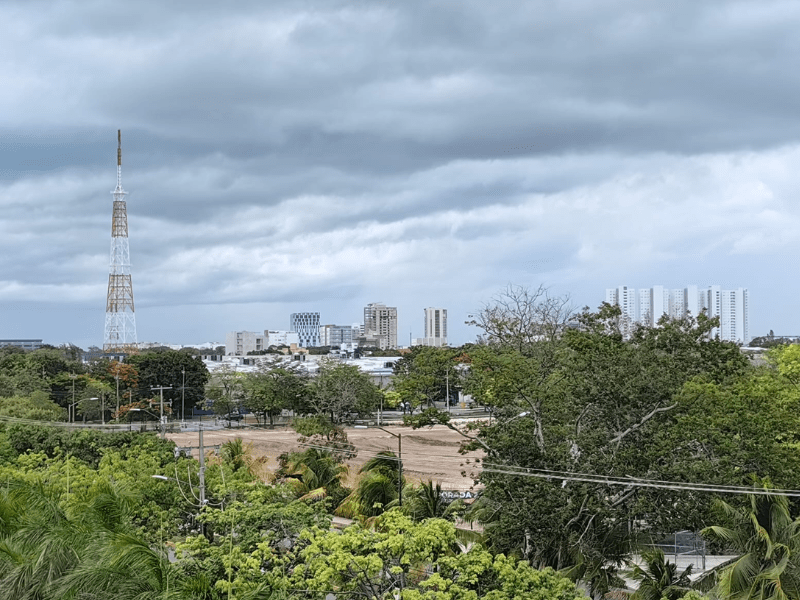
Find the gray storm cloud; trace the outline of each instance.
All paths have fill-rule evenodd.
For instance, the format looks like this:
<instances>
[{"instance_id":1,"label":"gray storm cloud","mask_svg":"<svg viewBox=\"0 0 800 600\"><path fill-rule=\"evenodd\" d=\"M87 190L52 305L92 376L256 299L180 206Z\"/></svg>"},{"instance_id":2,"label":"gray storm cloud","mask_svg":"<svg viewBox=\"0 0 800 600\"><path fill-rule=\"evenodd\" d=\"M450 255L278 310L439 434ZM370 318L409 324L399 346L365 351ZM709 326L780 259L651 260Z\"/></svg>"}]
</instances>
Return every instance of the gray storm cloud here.
<instances>
[{"instance_id":1,"label":"gray storm cloud","mask_svg":"<svg viewBox=\"0 0 800 600\"><path fill-rule=\"evenodd\" d=\"M5 2L0 9L0 227L0 308L10 334L99 344L92 319L102 321L113 186L115 130L122 127L134 281L142 339L162 339L165 332L177 343L221 339L227 329L284 327L288 311L320 309L326 322L358 322L364 302L379 300L399 306L401 329L420 335L422 307L437 304L451 309L455 343L475 335L456 323L508 283L547 284L583 305L597 306L606 286L718 282L751 288L753 330L800 327L792 307L764 304L778 286L794 288L773 256L790 254L797 242L800 120L796 108L799 8L790 3L574 3L486 2L373 4L309 1L281 3L193 3L191 12L155 1L130 4ZM175 310L187 308L187 326L176 325ZM59 310L78 311L79 318L58 318Z\"/></svg>"}]
</instances>

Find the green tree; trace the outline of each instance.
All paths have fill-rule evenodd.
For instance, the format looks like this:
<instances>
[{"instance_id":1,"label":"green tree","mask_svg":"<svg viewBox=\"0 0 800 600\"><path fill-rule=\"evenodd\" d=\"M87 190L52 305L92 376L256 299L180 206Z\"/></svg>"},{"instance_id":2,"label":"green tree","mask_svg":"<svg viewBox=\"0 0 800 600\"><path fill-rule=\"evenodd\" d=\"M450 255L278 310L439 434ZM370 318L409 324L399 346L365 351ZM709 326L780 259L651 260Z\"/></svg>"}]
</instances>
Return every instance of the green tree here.
<instances>
[{"instance_id":1,"label":"green tree","mask_svg":"<svg viewBox=\"0 0 800 600\"><path fill-rule=\"evenodd\" d=\"M325 416L334 424L339 424L350 421L355 417L371 415L380 405L381 393L377 386L370 379L369 375L359 370L357 366L334 362L322 362L317 376L312 383L308 409L310 413Z\"/></svg>"},{"instance_id":2,"label":"green tree","mask_svg":"<svg viewBox=\"0 0 800 600\"><path fill-rule=\"evenodd\" d=\"M459 383L461 371L458 367L457 359L460 354L458 349L417 346L395 363L394 369L393 388L400 396L401 401L408 402L415 408L422 405L433 406L434 401L445 401L448 388L452 394Z\"/></svg>"},{"instance_id":3,"label":"green tree","mask_svg":"<svg viewBox=\"0 0 800 600\"><path fill-rule=\"evenodd\" d=\"M302 406L308 393L308 386L305 378L297 369L278 361L262 361L257 372L246 374L243 383L244 396L243 405L255 414L259 421L265 423L269 420L270 425L274 425L274 417L278 415L285 409L295 409Z\"/></svg>"},{"instance_id":4,"label":"green tree","mask_svg":"<svg viewBox=\"0 0 800 600\"><path fill-rule=\"evenodd\" d=\"M389 508L398 504L401 489L406 486L406 481L400 474L400 464L396 454L390 451L382 451L370 459L359 469L360 478L350 497L342 504L337 514L344 516L354 516L358 514L368 517L374 517L381 514Z\"/></svg>"},{"instance_id":5,"label":"green tree","mask_svg":"<svg viewBox=\"0 0 800 600\"><path fill-rule=\"evenodd\" d=\"M401 591L403 598L415 600L457 600L529 598L535 600L575 600L584 597L568 579L550 569L539 571L522 562L502 555L494 555L477 546L466 552L458 551L456 531L452 524L440 519L431 519L415 524L396 509L379 517L370 529L352 525L340 533L316 528L303 535L307 544L300 552L301 563L295 568L290 579L291 587L316 591L320 597L332 589L342 594L374 598L390 598Z\"/></svg>"},{"instance_id":6,"label":"green tree","mask_svg":"<svg viewBox=\"0 0 800 600\"><path fill-rule=\"evenodd\" d=\"M600 596L618 581L617 574L637 544L639 534L676 530L676 525L697 525L708 512L709 496L638 488L627 489L573 480L570 472L680 481L699 472L696 463L680 476L680 467L686 466L693 447L673 444L677 436L697 438L708 433L709 422L679 431L677 424L688 412L704 409L703 399L681 395L688 381L701 380L718 387L751 374L750 367L735 345L708 338L716 322L708 319L661 320L658 327L637 329L628 341L619 329L620 308L604 305L596 314L586 311L569 320L565 312L566 302L512 287L511 292L485 308L474 320L484 331L481 344L467 350L469 370L464 386L478 401L494 407L494 418L469 430L450 424L447 416L430 410L409 421L418 426L440 421L465 434L466 447L486 452L480 479L485 491L473 510L483 518L489 547L498 552L517 552L534 566L566 569L577 580L584 580L594 596ZM520 468L563 473L563 479L538 478L535 473L520 475ZM704 473L713 471L713 461L703 461ZM741 483L741 474L724 483ZM772 421L782 431L792 429Z\"/></svg>"},{"instance_id":7,"label":"green tree","mask_svg":"<svg viewBox=\"0 0 800 600\"><path fill-rule=\"evenodd\" d=\"M234 367L224 364L214 372L206 388L206 395L213 403L213 409L216 414L221 415L232 413L239 408L243 397L243 386L244 376L236 371Z\"/></svg>"},{"instance_id":8,"label":"green tree","mask_svg":"<svg viewBox=\"0 0 800 600\"><path fill-rule=\"evenodd\" d=\"M169 349L158 351L150 351L130 356L127 361L138 371L138 396L143 399L154 397L157 393L152 388L163 386L173 388L164 392L164 400L171 402L175 413L179 413L183 396L186 412L190 411L191 407L202 404L205 398L205 387L210 378L208 370L200 357ZM185 389L181 390L185 382Z\"/></svg>"},{"instance_id":9,"label":"green tree","mask_svg":"<svg viewBox=\"0 0 800 600\"><path fill-rule=\"evenodd\" d=\"M308 448L304 451L287 454L282 460L283 465L278 474L287 480L301 499L315 499L330 498L332 507L336 507L350 492L344 487L343 482L349 471L348 467L340 462L330 451L314 448Z\"/></svg>"},{"instance_id":10,"label":"green tree","mask_svg":"<svg viewBox=\"0 0 800 600\"><path fill-rule=\"evenodd\" d=\"M444 498L441 483L430 480L415 486L407 486L404 490L404 511L416 522L431 518L441 518L452 520L464 512L464 504L459 500L449 502Z\"/></svg>"}]
</instances>

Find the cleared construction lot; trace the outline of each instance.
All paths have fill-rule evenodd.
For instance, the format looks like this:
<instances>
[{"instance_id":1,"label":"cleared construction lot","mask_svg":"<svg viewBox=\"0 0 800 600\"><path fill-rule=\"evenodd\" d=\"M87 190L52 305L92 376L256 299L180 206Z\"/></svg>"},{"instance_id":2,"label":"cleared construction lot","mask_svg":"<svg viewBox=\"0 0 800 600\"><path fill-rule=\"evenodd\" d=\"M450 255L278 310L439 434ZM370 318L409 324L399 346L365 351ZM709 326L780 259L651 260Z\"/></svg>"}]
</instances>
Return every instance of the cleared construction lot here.
<instances>
[{"instance_id":1,"label":"cleared construction lot","mask_svg":"<svg viewBox=\"0 0 800 600\"><path fill-rule=\"evenodd\" d=\"M459 453L460 442L465 438L444 426L427 427L415 430L401 426L385 426L387 430L402 436L402 454L404 474L409 480L424 481L431 480L441 482L443 489L464 491L473 488L473 477L476 473L474 459L482 457L482 453L475 452L464 455ZM296 432L289 428L264 429L237 427L204 431L204 442L206 446L218 445L239 437L249 445L254 456L266 458L266 469L272 472L277 468L277 457L285 452L302 449ZM347 435L358 451L357 457L348 461L351 471L351 479L361 465L379 452L387 450L397 453L399 439L380 429L372 427L367 429L347 428ZM167 435L179 446L198 446L198 433L193 431Z\"/></svg>"}]
</instances>

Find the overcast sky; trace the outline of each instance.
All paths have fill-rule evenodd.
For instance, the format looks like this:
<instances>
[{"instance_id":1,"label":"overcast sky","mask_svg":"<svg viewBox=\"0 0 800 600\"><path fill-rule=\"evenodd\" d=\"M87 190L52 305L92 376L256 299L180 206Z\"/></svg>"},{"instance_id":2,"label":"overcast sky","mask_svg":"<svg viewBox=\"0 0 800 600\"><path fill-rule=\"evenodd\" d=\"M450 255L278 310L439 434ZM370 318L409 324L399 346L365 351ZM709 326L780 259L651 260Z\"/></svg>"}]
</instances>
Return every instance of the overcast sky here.
<instances>
[{"instance_id":1,"label":"overcast sky","mask_svg":"<svg viewBox=\"0 0 800 600\"><path fill-rule=\"evenodd\" d=\"M607 287L699 284L749 288L751 334L800 334L800 283L795 256L800 242L800 74L800 6L797 2L633 1L427 1L138 2L5 0L0 8L0 337L42 338L52 344L102 345L118 127L123 135L123 184L128 193L130 245L139 340L182 344L223 341L227 330L287 329L291 311L320 311L323 324L361 322L365 303L379 301L399 308L399 341L422 336L424 306L448 308L451 343L464 343L478 333L462 322L506 285L549 286L552 294L569 294L575 306L599 306Z\"/></svg>"}]
</instances>

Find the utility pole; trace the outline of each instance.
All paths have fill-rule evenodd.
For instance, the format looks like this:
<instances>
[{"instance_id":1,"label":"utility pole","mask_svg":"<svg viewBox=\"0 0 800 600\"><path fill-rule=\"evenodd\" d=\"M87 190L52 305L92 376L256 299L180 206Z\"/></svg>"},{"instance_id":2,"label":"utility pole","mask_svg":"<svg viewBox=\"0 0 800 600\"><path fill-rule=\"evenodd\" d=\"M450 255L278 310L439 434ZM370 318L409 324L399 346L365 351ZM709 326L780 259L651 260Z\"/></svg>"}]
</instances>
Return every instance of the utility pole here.
<instances>
[{"instance_id":1,"label":"utility pole","mask_svg":"<svg viewBox=\"0 0 800 600\"><path fill-rule=\"evenodd\" d=\"M205 466L204 453L203 430L202 422L200 423L198 432L199 434L199 462L200 466L198 475L199 479L199 498L201 511L205 504Z\"/></svg>"},{"instance_id":2,"label":"utility pole","mask_svg":"<svg viewBox=\"0 0 800 600\"><path fill-rule=\"evenodd\" d=\"M181 389L182 393L181 416L181 422L183 423L185 420L185 369L182 369L182 385Z\"/></svg>"},{"instance_id":3,"label":"utility pole","mask_svg":"<svg viewBox=\"0 0 800 600\"><path fill-rule=\"evenodd\" d=\"M395 434L398 439L398 482L399 506L402 507L403 495L402 496L403 480L403 473L402 450L401 444L402 440L402 434Z\"/></svg>"},{"instance_id":4,"label":"utility pole","mask_svg":"<svg viewBox=\"0 0 800 600\"><path fill-rule=\"evenodd\" d=\"M173 389L172 386L167 387L163 386L157 386L155 387L150 387L152 391L159 390L160 392L160 411L161 433L161 439L164 440L165 438L165 433L166 425L164 413L164 405L163 392L165 389L169 390Z\"/></svg>"},{"instance_id":5,"label":"utility pole","mask_svg":"<svg viewBox=\"0 0 800 600\"><path fill-rule=\"evenodd\" d=\"M72 423L74 420L75 393L75 380L77 377L77 375L73 373L68 376L72 379L72 403L68 411L68 422Z\"/></svg>"},{"instance_id":6,"label":"utility pole","mask_svg":"<svg viewBox=\"0 0 800 600\"><path fill-rule=\"evenodd\" d=\"M115 375L116 385L116 414L119 415L119 375L118 364L117 366ZM119 418L118 415L117 418Z\"/></svg>"},{"instance_id":7,"label":"utility pole","mask_svg":"<svg viewBox=\"0 0 800 600\"><path fill-rule=\"evenodd\" d=\"M447 410L449 414L451 412L451 408L449 388L449 365L446 371L446 396Z\"/></svg>"}]
</instances>

